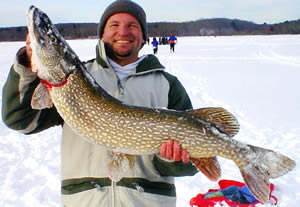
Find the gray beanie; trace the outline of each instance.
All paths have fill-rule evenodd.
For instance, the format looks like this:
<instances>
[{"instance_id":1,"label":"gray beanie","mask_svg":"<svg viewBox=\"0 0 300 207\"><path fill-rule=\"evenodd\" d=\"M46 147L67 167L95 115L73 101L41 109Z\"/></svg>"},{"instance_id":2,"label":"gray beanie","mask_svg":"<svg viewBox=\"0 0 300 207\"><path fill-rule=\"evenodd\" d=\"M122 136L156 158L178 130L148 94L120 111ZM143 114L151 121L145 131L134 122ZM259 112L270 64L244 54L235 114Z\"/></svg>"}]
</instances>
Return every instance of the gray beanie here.
<instances>
[{"instance_id":1,"label":"gray beanie","mask_svg":"<svg viewBox=\"0 0 300 207\"><path fill-rule=\"evenodd\" d=\"M100 20L98 27L98 34L100 38L102 37L104 28L108 19L113 15L117 13L128 13L135 17L139 22L141 26L143 34L143 38L146 42L147 36L147 29L146 16L145 12L142 7L132 1L128 0L116 0L116 1L109 5L104 12Z\"/></svg>"}]
</instances>

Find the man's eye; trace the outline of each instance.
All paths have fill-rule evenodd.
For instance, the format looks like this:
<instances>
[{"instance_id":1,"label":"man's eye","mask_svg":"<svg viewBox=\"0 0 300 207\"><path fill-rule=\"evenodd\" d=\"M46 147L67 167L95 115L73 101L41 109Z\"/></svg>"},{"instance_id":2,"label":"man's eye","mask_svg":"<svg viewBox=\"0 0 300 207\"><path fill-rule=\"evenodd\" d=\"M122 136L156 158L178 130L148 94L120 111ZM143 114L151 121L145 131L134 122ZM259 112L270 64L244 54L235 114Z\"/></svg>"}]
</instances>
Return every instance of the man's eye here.
<instances>
[{"instance_id":1,"label":"man's eye","mask_svg":"<svg viewBox=\"0 0 300 207\"><path fill-rule=\"evenodd\" d=\"M135 24L130 24L129 26L134 28L139 27Z\"/></svg>"}]
</instances>

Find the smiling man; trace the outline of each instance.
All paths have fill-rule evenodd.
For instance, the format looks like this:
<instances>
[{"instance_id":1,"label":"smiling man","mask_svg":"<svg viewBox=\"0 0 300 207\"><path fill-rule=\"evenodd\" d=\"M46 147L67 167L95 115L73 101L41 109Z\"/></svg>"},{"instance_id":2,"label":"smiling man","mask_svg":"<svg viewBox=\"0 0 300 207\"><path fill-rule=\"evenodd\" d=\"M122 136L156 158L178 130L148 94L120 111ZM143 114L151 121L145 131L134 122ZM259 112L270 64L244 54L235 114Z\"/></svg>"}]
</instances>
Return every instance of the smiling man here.
<instances>
[{"instance_id":1,"label":"smiling man","mask_svg":"<svg viewBox=\"0 0 300 207\"><path fill-rule=\"evenodd\" d=\"M119 64L123 66L134 62L138 60L138 53L145 41L143 38L143 32L140 24L138 20L133 16L127 13L118 13L111 16L107 21L105 25L101 40L105 43L107 51L108 56L114 61Z\"/></svg>"},{"instance_id":2,"label":"smiling man","mask_svg":"<svg viewBox=\"0 0 300 207\"><path fill-rule=\"evenodd\" d=\"M103 206L122 207L126 206L155 207L176 206L176 194L174 182L174 177L193 175L198 171L189 160L188 152L180 147L177 142L170 140L160 146L160 154L137 156L135 166L125 173L120 181L114 182L109 179L111 173L107 163L117 155L103 147L90 143L73 131L61 118L54 107L49 109L35 110L31 108L30 101L34 90L39 83L39 80L31 65L31 55L30 40L27 36L27 45L18 51L16 60L12 67L6 83L3 89L2 114L4 123L11 128L25 134L37 133L55 125L62 125L63 129L61 147L62 201L64 207L88 207ZM147 38L147 32L146 15L143 9L137 4L128 0L118 0L109 5L102 16L98 27L99 41L96 50L96 58L86 62L86 67L98 83L110 94L126 104L138 106L164 108L176 110L183 110L192 109L192 104L184 88L175 76L169 74L154 55L146 55L139 57L139 53Z\"/></svg>"}]
</instances>

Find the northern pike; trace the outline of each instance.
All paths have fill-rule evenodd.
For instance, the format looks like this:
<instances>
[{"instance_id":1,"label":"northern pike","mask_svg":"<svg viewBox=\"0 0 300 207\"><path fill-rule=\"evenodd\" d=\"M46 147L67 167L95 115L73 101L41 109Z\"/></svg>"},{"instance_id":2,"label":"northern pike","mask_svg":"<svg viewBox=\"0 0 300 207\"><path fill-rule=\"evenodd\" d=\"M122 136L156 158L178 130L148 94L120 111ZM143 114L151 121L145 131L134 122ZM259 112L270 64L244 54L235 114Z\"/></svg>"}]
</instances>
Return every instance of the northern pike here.
<instances>
[{"instance_id":1,"label":"northern pike","mask_svg":"<svg viewBox=\"0 0 300 207\"><path fill-rule=\"evenodd\" d=\"M234 116L222 108L202 108L194 110L180 111L126 105L110 95L95 81L78 57L57 30L47 15L36 7L31 6L27 15L28 27L32 50L32 68L37 74L41 81L32 98L32 107L40 109L52 106L52 102L63 120L78 134L93 143L101 145L114 152L126 154L123 158L129 156L159 153L160 145L170 139L178 141L184 149L188 151L191 159L196 166L210 178L216 181L220 176L218 163L215 157L220 156L234 161L239 168L245 182L255 197L262 202L268 201L270 192L269 184L269 178L276 178L288 172L294 168L295 162L282 154L266 149L242 143L231 138L239 132L239 124Z\"/></svg>"}]
</instances>

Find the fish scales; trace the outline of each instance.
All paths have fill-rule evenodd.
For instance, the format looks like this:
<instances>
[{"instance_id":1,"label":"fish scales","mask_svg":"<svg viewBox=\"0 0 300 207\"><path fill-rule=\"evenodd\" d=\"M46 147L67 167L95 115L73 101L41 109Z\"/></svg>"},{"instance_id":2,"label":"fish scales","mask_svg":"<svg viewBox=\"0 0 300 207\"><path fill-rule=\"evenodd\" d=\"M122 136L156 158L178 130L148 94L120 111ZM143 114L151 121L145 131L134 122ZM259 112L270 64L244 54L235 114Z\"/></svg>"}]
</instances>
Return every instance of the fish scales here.
<instances>
[{"instance_id":1,"label":"fish scales","mask_svg":"<svg viewBox=\"0 0 300 207\"><path fill-rule=\"evenodd\" d=\"M295 161L279 153L266 149L241 143L231 138L239 132L239 124L235 117L224 109L219 107L211 107L182 112L125 105L110 95L99 86L83 65L78 57L57 30L47 15L33 5L28 11L28 29L31 42L33 70L41 80L32 97L32 108L39 109L52 107L53 102L59 114L70 127L80 135L93 143L102 145L115 152L112 156L113 160L107 168L119 170L120 164L116 160L128 160L130 168L135 164L132 155L159 153L160 145L170 139L178 141L189 152L191 160L210 180L217 180L221 175L219 164L215 156L221 156L233 160L238 167L248 187L255 197L262 202L269 201L270 185L269 178L274 179L292 170L295 166ZM118 174L116 177L121 178Z\"/></svg>"},{"instance_id":2,"label":"fish scales","mask_svg":"<svg viewBox=\"0 0 300 207\"><path fill-rule=\"evenodd\" d=\"M185 117L180 119L178 115L182 116L183 112L179 112L162 110L146 110L146 108L122 106L98 94L83 77L81 71L77 71L68 77L68 83L61 87L51 89L51 96L59 112L70 126L74 126L77 132L90 141L104 146L115 151L132 154L150 154L157 153L161 144L169 139L175 140L182 144L182 147L188 150L191 157L206 157L218 155L231 159L236 159L237 164L242 162L237 159L242 157L240 153L248 153L249 147L240 143L238 148L235 140L231 139L224 135L226 139L219 137L209 130L205 130L205 127L199 122L186 115Z\"/></svg>"},{"instance_id":3,"label":"fish scales","mask_svg":"<svg viewBox=\"0 0 300 207\"><path fill-rule=\"evenodd\" d=\"M203 151L205 156L207 156L206 147L201 150L197 149L193 146L209 145L206 140L211 137L203 132L210 132L201 128L201 123L188 116L180 119L178 115L184 112L180 112L161 110L149 110L139 107L120 106L119 104L107 99L90 87L90 84L82 77L83 75L79 70L69 76L67 84L60 87L56 87L52 88L50 94L58 111L63 117L66 122L72 126L75 126L77 132L91 141L97 143L102 144L113 150L134 154L150 154L157 153L160 145L169 139L173 139L178 141L189 151L191 155L199 156L199 152ZM115 149L116 145L113 140L118 140L118 144L122 146ZM224 143L220 143L220 149L224 149ZM211 139L212 146L216 139Z\"/></svg>"}]
</instances>

